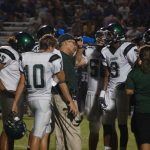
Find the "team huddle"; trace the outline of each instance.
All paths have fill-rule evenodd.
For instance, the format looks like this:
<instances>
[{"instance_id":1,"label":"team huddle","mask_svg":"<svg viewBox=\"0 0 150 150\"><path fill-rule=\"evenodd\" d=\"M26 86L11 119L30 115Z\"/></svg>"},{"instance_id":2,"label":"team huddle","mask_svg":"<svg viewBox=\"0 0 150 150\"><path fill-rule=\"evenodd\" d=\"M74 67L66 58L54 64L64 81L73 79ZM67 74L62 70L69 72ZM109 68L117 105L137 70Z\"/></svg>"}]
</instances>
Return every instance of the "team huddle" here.
<instances>
[{"instance_id":1,"label":"team huddle","mask_svg":"<svg viewBox=\"0 0 150 150\"><path fill-rule=\"evenodd\" d=\"M117 23L112 23L105 27L100 28L95 34L95 43L91 45L84 45L82 37L78 38L68 33L65 33L56 38L54 28L49 25L45 25L39 28L37 32L37 43L29 33L21 32L15 34L9 38L8 45L0 47L0 92L2 112L3 130L0 139L0 150L14 150L14 140L23 137L26 131L26 126L23 121L24 109L24 101L27 100L28 105L32 112L34 120L33 124L33 128L29 136L28 141L27 150L49 150L50 141L49 143L50 135L55 128L56 142L56 150L82 150L82 139L80 131L80 124L84 113L89 122L89 150L96 150L99 139L99 130L102 125L105 132L103 136L104 142L104 150L118 150L118 141L120 141L119 150L126 150L128 141L128 130L127 123L129 112L130 100L128 95L136 95L136 85L139 85L132 78L132 71L143 66L145 55L149 55L150 47L147 45L150 40L150 30L145 31L141 40L144 46L139 49L135 42L126 41L125 32L122 26ZM145 150L150 147L148 143L150 143L150 135L142 135L147 131L139 130L139 126L134 125L135 137L138 149ZM139 111L140 103L134 110L135 121L141 115ZM120 140L118 140L115 124L115 119L118 119L118 125L120 132ZM148 75L149 71L147 67L150 61L147 57L146 72ZM77 72L81 69L81 78L79 81ZM149 111L142 111L142 113L150 113ZM87 88L82 88L82 83ZM84 103L81 107L81 101ZM143 103L142 107L146 107ZM150 85L148 82L146 86Z\"/></svg>"}]
</instances>

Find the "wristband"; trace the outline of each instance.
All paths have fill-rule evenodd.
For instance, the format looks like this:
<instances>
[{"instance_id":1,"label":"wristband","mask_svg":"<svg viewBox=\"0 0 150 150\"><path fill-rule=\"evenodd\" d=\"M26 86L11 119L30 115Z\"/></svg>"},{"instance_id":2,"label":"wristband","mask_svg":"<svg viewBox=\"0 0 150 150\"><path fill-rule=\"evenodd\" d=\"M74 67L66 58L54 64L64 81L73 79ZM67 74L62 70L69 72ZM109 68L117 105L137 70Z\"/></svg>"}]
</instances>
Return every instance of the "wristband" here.
<instances>
[{"instance_id":1,"label":"wristband","mask_svg":"<svg viewBox=\"0 0 150 150\"><path fill-rule=\"evenodd\" d=\"M105 91L103 90L101 90L99 97L103 97L104 99L105 95Z\"/></svg>"}]
</instances>

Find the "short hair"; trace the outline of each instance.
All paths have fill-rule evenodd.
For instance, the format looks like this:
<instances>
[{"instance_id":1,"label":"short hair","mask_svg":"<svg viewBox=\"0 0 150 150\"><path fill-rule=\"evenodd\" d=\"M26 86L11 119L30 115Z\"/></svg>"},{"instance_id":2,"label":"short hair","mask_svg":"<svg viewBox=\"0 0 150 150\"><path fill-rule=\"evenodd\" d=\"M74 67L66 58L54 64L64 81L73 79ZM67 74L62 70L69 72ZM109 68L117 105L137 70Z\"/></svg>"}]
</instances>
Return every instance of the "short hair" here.
<instances>
[{"instance_id":1,"label":"short hair","mask_svg":"<svg viewBox=\"0 0 150 150\"><path fill-rule=\"evenodd\" d=\"M39 48L45 50L46 50L50 47L55 47L57 43L57 42L56 38L49 34L45 34L39 41Z\"/></svg>"}]
</instances>

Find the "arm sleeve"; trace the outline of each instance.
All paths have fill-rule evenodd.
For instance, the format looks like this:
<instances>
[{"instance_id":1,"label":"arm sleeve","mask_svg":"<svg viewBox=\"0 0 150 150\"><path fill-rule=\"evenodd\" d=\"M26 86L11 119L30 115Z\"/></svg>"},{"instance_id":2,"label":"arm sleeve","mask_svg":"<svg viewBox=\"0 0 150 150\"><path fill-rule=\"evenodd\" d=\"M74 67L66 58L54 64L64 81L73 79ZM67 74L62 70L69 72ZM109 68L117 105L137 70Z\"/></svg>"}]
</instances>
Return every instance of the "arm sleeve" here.
<instances>
[{"instance_id":1,"label":"arm sleeve","mask_svg":"<svg viewBox=\"0 0 150 150\"><path fill-rule=\"evenodd\" d=\"M61 71L62 69L63 71L63 67L62 63L63 65L62 58L58 58L60 59L57 59L51 62L52 66L52 70L53 74L55 74Z\"/></svg>"},{"instance_id":2,"label":"arm sleeve","mask_svg":"<svg viewBox=\"0 0 150 150\"><path fill-rule=\"evenodd\" d=\"M126 57L128 61L131 65L132 67L134 65L137 59L139 54L137 50L137 47L135 46L131 48L131 50L127 53Z\"/></svg>"},{"instance_id":3,"label":"arm sleeve","mask_svg":"<svg viewBox=\"0 0 150 150\"><path fill-rule=\"evenodd\" d=\"M0 62L1 64L5 64L6 66L10 64L13 60L12 61L11 56L10 58L7 54L0 52Z\"/></svg>"}]
</instances>

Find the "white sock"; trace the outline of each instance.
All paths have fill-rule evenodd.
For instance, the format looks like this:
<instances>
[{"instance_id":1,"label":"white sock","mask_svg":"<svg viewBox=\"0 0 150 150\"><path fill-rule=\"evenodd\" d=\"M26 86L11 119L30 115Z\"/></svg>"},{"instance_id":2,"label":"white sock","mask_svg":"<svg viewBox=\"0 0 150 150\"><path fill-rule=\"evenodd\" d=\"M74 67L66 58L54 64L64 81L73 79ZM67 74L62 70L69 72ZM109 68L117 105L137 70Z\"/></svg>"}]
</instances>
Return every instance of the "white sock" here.
<instances>
[{"instance_id":1,"label":"white sock","mask_svg":"<svg viewBox=\"0 0 150 150\"><path fill-rule=\"evenodd\" d=\"M111 150L111 147L107 146L106 147L105 145L104 150Z\"/></svg>"}]
</instances>

